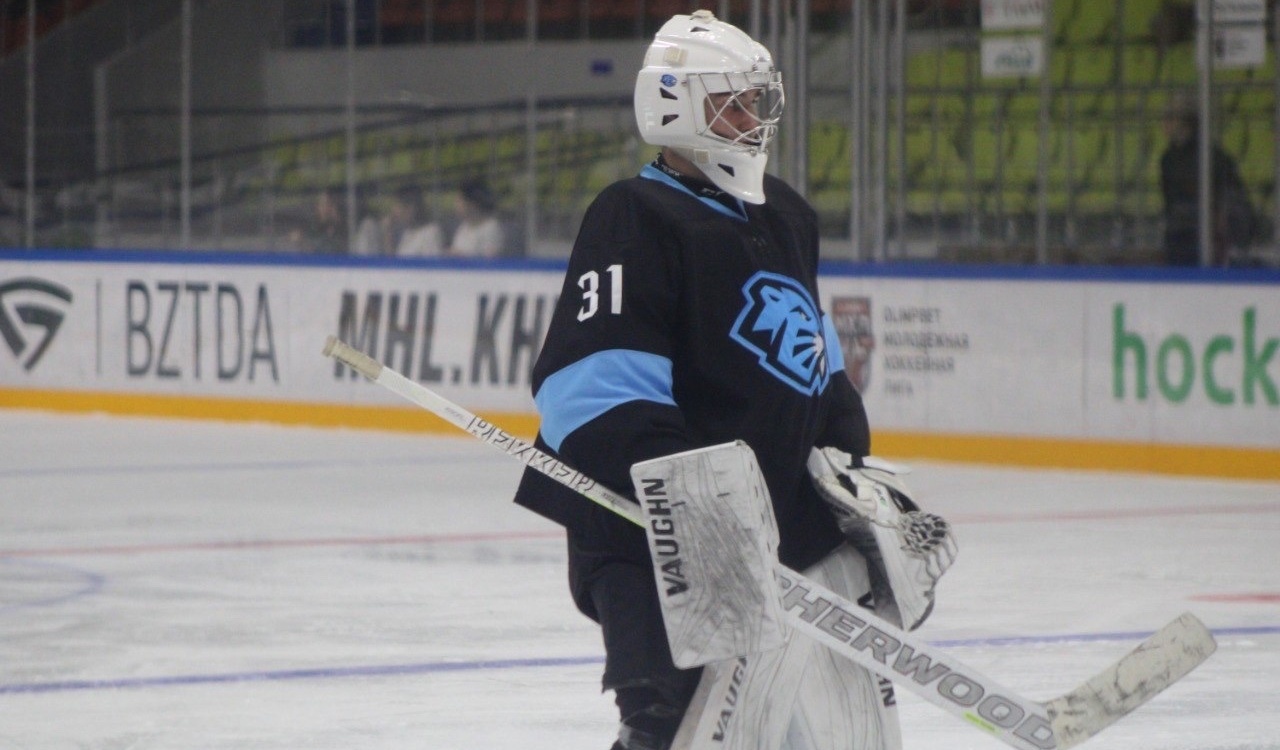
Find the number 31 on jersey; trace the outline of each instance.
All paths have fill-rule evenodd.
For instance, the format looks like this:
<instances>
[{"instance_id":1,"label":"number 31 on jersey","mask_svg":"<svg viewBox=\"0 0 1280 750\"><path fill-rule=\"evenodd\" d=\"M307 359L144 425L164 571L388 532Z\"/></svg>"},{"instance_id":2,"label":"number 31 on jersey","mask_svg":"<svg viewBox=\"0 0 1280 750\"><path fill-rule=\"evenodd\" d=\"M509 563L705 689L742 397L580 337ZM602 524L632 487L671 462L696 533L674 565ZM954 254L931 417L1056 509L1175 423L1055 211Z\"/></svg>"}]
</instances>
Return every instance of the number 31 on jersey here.
<instances>
[{"instance_id":1,"label":"number 31 on jersey","mask_svg":"<svg viewBox=\"0 0 1280 750\"><path fill-rule=\"evenodd\" d=\"M596 271L592 270L581 275L577 282L578 287L583 290L582 299L582 306L578 312L576 319L580 322L588 320L599 312L601 295L606 293L609 298L609 314L620 315L622 311L623 287L623 268L621 264L613 264L606 268L606 280L607 290L601 290L601 275Z\"/></svg>"}]
</instances>

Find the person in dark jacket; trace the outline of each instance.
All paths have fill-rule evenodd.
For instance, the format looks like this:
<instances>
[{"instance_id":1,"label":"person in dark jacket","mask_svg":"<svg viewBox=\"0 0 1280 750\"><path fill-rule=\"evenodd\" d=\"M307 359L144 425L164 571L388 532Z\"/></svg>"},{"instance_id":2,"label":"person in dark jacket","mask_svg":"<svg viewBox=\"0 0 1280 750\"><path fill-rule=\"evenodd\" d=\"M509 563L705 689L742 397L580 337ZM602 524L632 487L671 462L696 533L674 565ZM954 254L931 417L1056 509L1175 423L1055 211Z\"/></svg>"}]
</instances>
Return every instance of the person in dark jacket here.
<instances>
[{"instance_id":1,"label":"person in dark jacket","mask_svg":"<svg viewBox=\"0 0 1280 750\"><path fill-rule=\"evenodd\" d=\"M1168 143L1159 161L1163 202L1164 233L1163 250L1166 264L1172 266L1200 266L1201 260L1199 191L1200 159L1199 117L1196 108L1185 99L1177 98L1171 105L1165 116L1164 127ZM1211 189L1212 245L1210 261L1213 266L1225 266L1230 249L1246 249L1252 239L1255 216L1236 163L1220 146L1213 145L1211 153Z\"/></svg>"}]
</instances>

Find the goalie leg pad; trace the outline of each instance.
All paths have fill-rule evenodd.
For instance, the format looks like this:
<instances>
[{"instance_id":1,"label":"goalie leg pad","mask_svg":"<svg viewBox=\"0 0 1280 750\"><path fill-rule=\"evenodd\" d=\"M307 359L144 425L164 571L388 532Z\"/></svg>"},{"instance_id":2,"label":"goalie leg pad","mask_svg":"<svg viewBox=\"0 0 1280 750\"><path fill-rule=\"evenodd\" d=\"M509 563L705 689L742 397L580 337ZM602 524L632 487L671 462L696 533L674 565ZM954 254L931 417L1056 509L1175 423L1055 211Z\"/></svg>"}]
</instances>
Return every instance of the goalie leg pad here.
<instances>
[{"instance_id":1,"label":"goalie leg pad","mask_svg":"<svg viewBox=\"0 0 1280 750\"><path fill-rule=\"evenodd\" d=\"M796 693L796 706L782 750L903 750L895 696L891 683L855 663L831 653L816 642L809 641L812 652ZM859 601L872 587L869 565L853 547L841 546L804 574L851 600Z\"/></svg>"},{"instance_id":2,"label":"goalie leg pad","mask_svg":"<svg viewBox=\"0 0 1280 750\"><path fill-rule=\"evenodd\" d=\"M787 640L787 629L774 575L778 534L768 492L751 448L740 441L636 463L631 474L641 506L673 663L684 669L778 648Z\"/></svg>"},{"instance_id":3,"label":"goalie leg pad","mask_svg":"<svg viewBox=\"0 0 1280 750\"><path fill-rule=\"evenodd\" d=\"M793 637L783 648L707 666L671 750L901 750L901 739L892 686L864 668L831 652L811 638ZM870 591L866 565L856 550L844 545L804 574L855 601Z\"/></svg>"}]
</instances>

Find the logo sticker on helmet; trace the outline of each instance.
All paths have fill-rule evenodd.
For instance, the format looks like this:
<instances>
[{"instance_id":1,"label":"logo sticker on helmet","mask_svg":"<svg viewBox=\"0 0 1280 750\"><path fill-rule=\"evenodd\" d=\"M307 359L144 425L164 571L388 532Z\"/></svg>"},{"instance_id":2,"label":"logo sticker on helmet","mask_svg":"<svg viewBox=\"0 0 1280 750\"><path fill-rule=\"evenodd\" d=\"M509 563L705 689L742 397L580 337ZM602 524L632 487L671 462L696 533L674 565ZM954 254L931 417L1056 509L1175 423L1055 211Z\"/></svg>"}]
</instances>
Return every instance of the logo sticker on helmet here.
<instances>
[{"instance_id":1,"label":"logo sticker on helmet","mask_svg":"<svg viewBox=\"0 0 1280 750\"><path fill-rule=\"evenodd\" d=\"M659 79L663 86L670 87L674 86L678 82L675 76L671 74L665 74Z\"/></svg>"},{"instance_id":2,"label":"logo sticker on helmet","mask_svg":"<svg viewBox=\"0 0 1280 750\"><path fill-rule=\"evenodd\" d=\"M829 380L828 361L822 323L818 309L808 291L796 280L776 274L762 271L752 276L742 289L747 302L734 324L730 337L758 356L760 365L771 374L794 389L808 395L822 393Z\"/></svg>"}]
</instances>

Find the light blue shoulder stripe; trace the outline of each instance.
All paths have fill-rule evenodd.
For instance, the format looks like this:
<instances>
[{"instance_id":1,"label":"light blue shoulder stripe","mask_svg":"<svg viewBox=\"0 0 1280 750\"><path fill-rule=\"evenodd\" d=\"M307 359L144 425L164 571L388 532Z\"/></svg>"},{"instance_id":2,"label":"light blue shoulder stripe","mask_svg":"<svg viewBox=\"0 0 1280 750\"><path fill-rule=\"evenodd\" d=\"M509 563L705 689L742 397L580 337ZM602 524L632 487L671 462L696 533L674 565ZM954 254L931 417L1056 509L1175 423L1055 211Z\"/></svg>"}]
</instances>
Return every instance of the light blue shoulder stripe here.
<instances>
[{"instance_id":1,"label":"light blue shoulder stripe","mask_svg":"<svg viewBox=\"0 0 1280 750\"><path fill-rule=\"evenodd\" d=\"M581 426L620 404L640 400L676 405L672 394L672 363L667 357L634 350L614 349L595 353L556 372L544 380L534 399L541 419L540 433L551 449L558 451L565 438Z\"/></svg>"},{"instance_id":2,"label":"light blue shoulder stripe","mask_svg":"<svg viewBox=\"0 0 1280 750\"><path fill-rule=\"evenodd\" d=\"M734 198L739 208L739 212L735 212L727 206L713 199L699 196L675 179L650 164L643 167L640 173L640 177L661 182L681 191L698 200L720 213L741 222L747 221L746 213L741 200Z\"/></svg>"},{"instance_id":3,"label":"light blue shoulder stripe","mask_svg":"<svg viewBox=\"0 0 1280 750\"><path fill-rule=\"evenodd\" d=\"M832 374L843 372L845 366L843 351L836 329L830 315L824 313L822 317L823 327L823 335L828 361L828 372Z\"/></svg>"}]
</instances>

